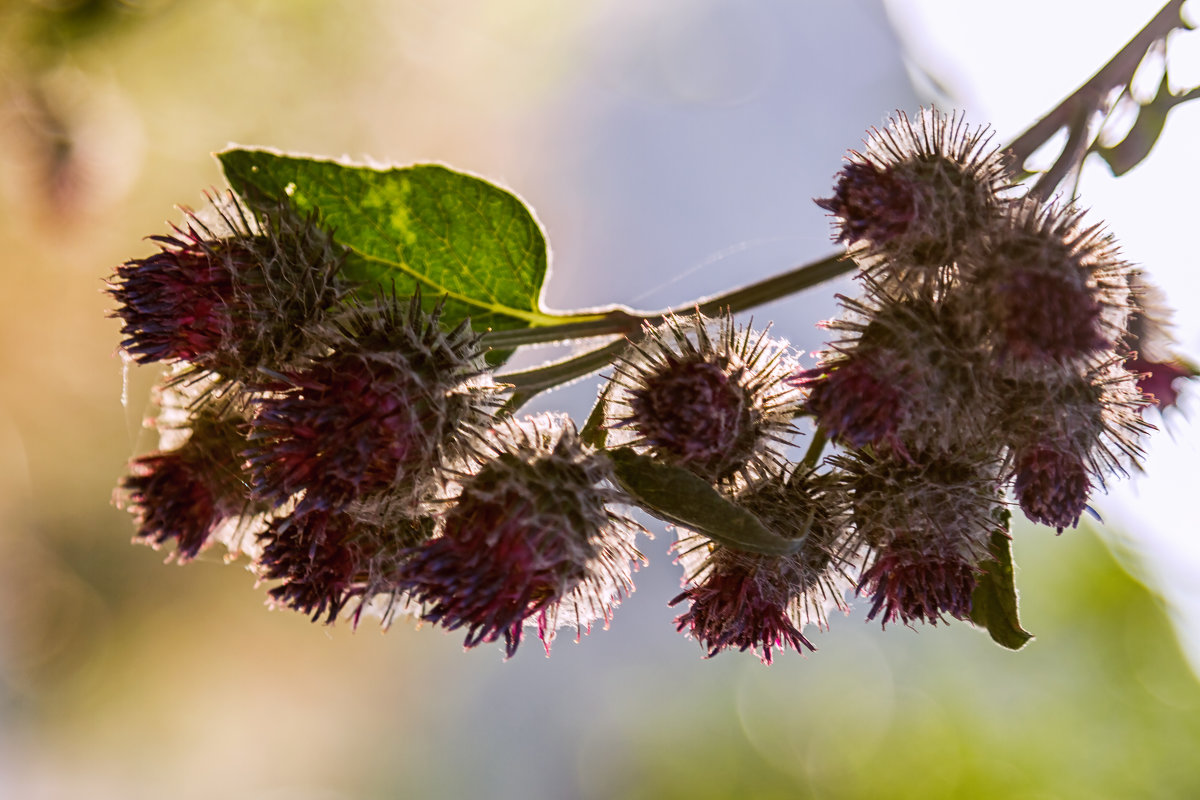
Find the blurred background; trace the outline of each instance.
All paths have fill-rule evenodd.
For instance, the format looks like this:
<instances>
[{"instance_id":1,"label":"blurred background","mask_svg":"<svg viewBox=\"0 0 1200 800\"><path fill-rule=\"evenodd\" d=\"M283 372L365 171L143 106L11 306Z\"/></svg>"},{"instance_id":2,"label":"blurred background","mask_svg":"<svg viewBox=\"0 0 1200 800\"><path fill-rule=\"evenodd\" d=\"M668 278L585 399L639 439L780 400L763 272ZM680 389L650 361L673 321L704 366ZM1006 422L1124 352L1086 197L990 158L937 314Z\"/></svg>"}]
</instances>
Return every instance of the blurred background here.
<instances>
[{"instance_id":1,"label":"blurred background","mask_svg":"<svg viewBox=\"0 0 1200 800\"><path fill-rule=\"evenodd\" d=\"M460 636L400 621L384 636L375 625L320 627L291 612L267 610L250 574L211 551L182 569L149 548L130 546L132 522L109 501L129 458L155 445L142 425L155 370L123 368L103 283L118 263L153 251L145 241L222 181L212 152L234 143L392 163L439 161L511 186L538 212L554 251L546 304L558 309L614 303L654 309L687 301L824 256L831 250L828 220L810 198L827 195L843 154L893 111L935 102L992 125L1005 142L1088 77L1157 11L1158 1L957 3L950 0L603 0L356 0L0 0L0 343L0 799L283 798L764 798L953 797L1056 798L1200 797L1200 612L1200 537L1189 502L1200 474L1194 386L1158 425L1144 473L1097 502L1105 521L1062 533L1018 523L1014 540L1024 624L1038 639L1013 654L967 626L878 631L859 607L814 638L817 654L787 654L769 668L740 653L708 660L671 625L680 575L667 550L673 536L656 522L637 592L619 608L612 626L575 643L561 636L550 659L531 641L507 664L497 647L462 653ZM1081 194L1176 305L1180 352L1200 358L1200 291L1195 239L1200 103L1176 108L1152 157L1118 181L1101 165L1084 172ZM847 281L767 306L755 315L805 351L821 347L813 322L833 316ZM1172 39L1171 79L1185 88L1200 84L1200 33ZM539 399L535 406L587 413L597 382L586 380ZM1153 90L1162 74L1150 63L1140 79Z\"/></svg>"}]
</instances>

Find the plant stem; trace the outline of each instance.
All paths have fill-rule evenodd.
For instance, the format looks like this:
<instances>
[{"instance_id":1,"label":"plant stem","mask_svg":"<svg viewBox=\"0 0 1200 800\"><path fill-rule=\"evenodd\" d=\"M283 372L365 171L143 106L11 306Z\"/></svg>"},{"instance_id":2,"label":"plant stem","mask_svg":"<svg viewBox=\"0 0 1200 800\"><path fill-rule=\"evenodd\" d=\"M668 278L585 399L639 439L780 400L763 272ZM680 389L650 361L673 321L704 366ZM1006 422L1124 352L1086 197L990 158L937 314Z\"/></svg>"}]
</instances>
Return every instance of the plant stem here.
<instances>
[{"instance_id":1,"label":"plant stem","mask_svg":"<svg viewBox=\"0 0 1200 800\"><path fill-rule=\"evenodd\" d=\"M573 357L529 370L498 375L496 380L514 386L514 393L506 407L514 410L542 391L587 375L600 369L612 362L629 344L630 339L622 338ZM637 333L630 338L638 338Z\"/></svg>"},{"instance_id":2,"label":"plant stem","mask_svg":"<svg viewBox=\"0 0 1200 800\"><path fill-rule=\"evenodd\" d=\"M620 307L603 312L598 318L583 321L486 332L483 336L484 345L492 349L502 350L524 345L565 341L604 336L627 335L638 330L648 317L632 313Z\"/></svg>"},{"instance_id":3,"label":"plant stem","mask_svg":"<svg viewBox=\"0 0 1200 800\"><path fill-rule=\"evenodd\" d=\"M801 463L804 468L808 470L815 469L820 459L828 440L828 435L826 430L819 425L813 432L810 444Z\"/></svg>"},{"instance_id":4,"label":"plant stem","mask_svg":"<svg viewBox=\"0 0 1200 800\"><path fill-rule=\"evenodd\" d=\"M488 332L484 337L484 344L495 349L504 349L526 344L587 338L605 335L622 335L620 339L573 357L524 371L499 375L499 379L514 386L514 393L505 407L513 411L542 391L592 373L612 362L630 343L640 338L645 325L658 325L673 312L669 311L637 316L622 309L614 309L601 320L508 331ZM853 270L855 263L839 256L831 256L770 278L697 302L694 308L702 314L713 315L727 311L737 313L809 288Z\"/></svg>"},{"instance_id":5,"label":"plant stem","mask_svg":"<svg viewBox=\"0 0 1200 800\"><path fill-rule=\"evenodd\" d=\"M1175 29L1191 29L1190 25L1182 19L1182 9L1186 0L1170 0L1141 31L1089 79L1053 109L1016 138L1006 149L1013 156L1012 167L1014 171L1021 171L1027 158L1062 128L1067 127L1073 138L1086 137L1087 127L1094 112L1100 110L1111 90L1128 84L1148 51ZM1053 170L1064 176L1070 172L1072 164L1067 162L1062 169ZM1076 157L1076 153L1065 151L1058 161ZM1046 193L1046 188L1039 183L1039 193Z\"/></svg>"},{"instance_id":6,"label":"plant stem","mask_svg":"<svg viewBox=\"0 0 1200 800\"><path fill-rule=\"evenodd\" d=\"M701 314L712 315L726 311L738 313L818 285L856 269L857 265L843 254L837 254L781 274L696 303L696 308ZM661 322L664 315L660 315L651 322Z\"/></svg>"},{"instance_id":7,"label":"plant stem","mask_svg":"<svg viewBox=\"0 0 1200 800\"><path fill-rule=\"evenodd\" d=\"M793 294L849 272L855 268L854 263L840 255L833 255L757 282L687 305L687 310L696 309L702 314L711 315L727 310L737 313ZM506 349L523 345L617 335L630 336L647 324L656 326L676 311L671 309L641 315L617 306L597 318L579 322L486 332L483 337L484 344L493 349Z\"/></svg>"}]
</instances>

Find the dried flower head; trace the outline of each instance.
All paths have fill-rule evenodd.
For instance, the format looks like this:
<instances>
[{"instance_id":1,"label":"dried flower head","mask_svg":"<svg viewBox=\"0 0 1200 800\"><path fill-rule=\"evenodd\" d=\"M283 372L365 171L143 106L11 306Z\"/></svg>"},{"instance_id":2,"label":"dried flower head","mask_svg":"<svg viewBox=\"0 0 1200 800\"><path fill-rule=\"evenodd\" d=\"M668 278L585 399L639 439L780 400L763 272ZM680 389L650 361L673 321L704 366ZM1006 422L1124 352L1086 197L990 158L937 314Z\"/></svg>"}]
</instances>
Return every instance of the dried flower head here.
<instances>
[{"instance_id":1,"label":"dried flower head","mask_svg":"<svg viewBox=\"0 0 1200 800\"><path fill-rule=\"evenodd\" d=\"M219 414L213 407L198 411L188 426L184 441L176 448L136 458L131 465L131 474L122 479L116 502L127 506L136 519L138 529L134 539L159 547L174 539L174 557L181 563L191 560L205 547L220 526L253 510L239 453L245 444L245 421L236 414Z\"/></svg>"},{"instance_id":2,"label":"dried flower head","mask_svg":"<svg viewBox=\"0 0 1200 800\"><path fill-rule=\"evenodd\" d=\"M914 123L901 111L884 130L873 129L863 152L852 151L838 176L833 197L815 201L839 219L835 240L849 245L851 253L867 271L911 285L940 274L955 259L965 243L988 225L1004 203L1000 195L1008 186L1004 163L985 126L971 130L960 116L946 116L933 109L921 111Z\"/></svg>"},{"instance_id":3,"label":"dried flower head","mask_svg":"<svg viewBox=\"0 0 1200 800\"><path fill-rule=\"evenodd\" d=\"M804 540L798 552L787 556L764 555L718 544L701 535L681 529L679 542L674 546L685 569L684 590L669 605L688 601L687 611L676 618L677 627L702 643L709 658L728 648L754 651L766 665L772 662L775 650L816 650L802 632L806 623L826 627L827 607L845 608L836 580L843 565L841 514L832 496L821 489L822 478L799 473L787 482L780 474L737 495L736 502L781 536Z\"/></svg>"},{"instance_id":4,"label":"dried flower head","mask_svg":"<svg viewBox=\"0 0 1200 800\"><path fill-rule=\"evenodd\" d=\"M663 461L686 469L714 483L727 483L739 478L750 483L783 463L779 451L795 431L791 422L803 396L785 381L796 369L785 343L747 328L736 328L731 315L725 313L715 325L698 313L688 318L669 317L660 326L645 328L645 336L616 363L606 409L610 446L628 446Z\"/></svg>"},{"instance_id":5,"label":"dried flower head","mask_svg":"<svg viewBox=\"0 0 1200 800\"><path fill-rule=\"evenodd\" d=\"M611 487L611 464L604 455L586 449L568 418L548 415L501 426L481 454L477 471L463 478L461 491L442 516L438 535L415 551L406 566L403 586L413 601L422 605L422 617L452 630L466 628L465 647L504 639L506 656L516 654L525 624L535 624L548 651L559 624L573 624L580 636L597 617L608 623L613 608L632 588L632 562L640 557L632 544L639 527L608 505L621 497Z\"/></svg>"},{"instance_id":6,"label":"dried flower head","mask_svg":"<svg viewBox=\"0 0 1200 800\"><path fill-rule=\"evenodd\" d=\"M1102 486L1112 474L1126 474L1129 464L1136 464L1141 455L1140 438L1152 427L1141 419L1141 410L1147 402L1138 387L1136 377L1127 371L1119 358L1067 369L1049 369L1009 382L1005 390L1008 398L1003 429L1012 452L1014 489L1022 509L1031 520L1061 529L1076 525L1094 484Z\"/></svg>"},{"instance_id":7,"label":"dried flower head","mask_svg":"<svg viewBox=\"0 0 1200 800\"><path fill-rule=\"evenodd\" d=\"M118 267L108 289L119 305L113 313L123 320L124 350L139 363L187 361L200 370L213 371L230 380L251 376L259 366L279 370L308 349L311 332L341 295L336 279L344 254L314 218L301 218L285 205L268 214L252 214L230 197L227 203L212 202L215 221L208 223L189 210L184 227L175 227L172 236L151 236L161 251L147 258L132 260Z\"/></svg>"},{"instance_id":8,"label":"dried flower head","mask_svg":"<svg viewBox=\"0 0 1200 800\"><path fill-rule=\"evenodd\" d=\"M465 322L449 334L441 331L437 311L425 313L417 296L404 306L391 297L381 309L361 309L343 321L327 355L313 359L305 369L291 372L256 398L248 450L256 496L280 506L302 491L305 508L336 508L381 491L414 509L436 492L441 467L470 444L471 437L489 423L497 401L498 387L481 377L483 365L479 341Z\"/></svg>"},{"instance_id":9,"label":"dried flower head","mask_svg":"<svg viewBox=\"0 0 1200 800\"><path fill-rule=\"evenodd\" d=\"M1110 350L1124 338L1129 305L1128 274L1131 265L1119 258L1114 240L1097 225L1084 225L1081 212L1071 208L1046 207L1029 198L1011 205L1006 214L999 216L962 262L963 281L975 297L976 304L986 313L999 356L1019 362L1067 361Z\"/></svg>"}]
</instances>

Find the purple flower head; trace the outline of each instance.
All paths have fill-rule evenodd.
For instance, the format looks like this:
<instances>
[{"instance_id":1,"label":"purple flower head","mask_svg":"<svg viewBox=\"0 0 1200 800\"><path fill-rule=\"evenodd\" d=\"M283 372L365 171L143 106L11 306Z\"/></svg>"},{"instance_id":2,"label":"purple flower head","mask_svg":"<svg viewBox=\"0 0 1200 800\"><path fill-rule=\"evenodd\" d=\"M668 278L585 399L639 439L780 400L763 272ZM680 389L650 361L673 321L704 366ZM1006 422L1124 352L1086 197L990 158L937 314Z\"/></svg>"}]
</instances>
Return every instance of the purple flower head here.
<instances>
[{"instance_id":1,"label":"purple flower head","mask_svg":"<svg viewBox=\"0 0 1200 800\"><path fill-rule=\"evenodd\" d=\"M902 451L903 445L896 434L907 414L905 399L911 396L912 388L903 386L884 353L856 352L840 360L835 369L820 368L798 372L795 377L796 383L810 388L806 406L830 436L860 448L873 444L887 445Z\"/></svg>"},{"instance_id":2,"label":"purple flower head","mask_svg":"<svg viewBox=\"0 0 1200 800\"><path fill-rule=\"evenodd\" d=\"M1140 439L1151 427L1141 419L1141 411L1147 402L1137 385L1137 379L1117 359L1053 369L1012 380L1006 388L1009 400L1003 414L1005 436L1011 451L1011 470L1017 499L1028 518L1061 530L1076 525L1094 485L1103 486L1111 474L1124 474L1140 457Z\"/></svg>"},{"instance_id":3,"label":"purple flower head","mask_svg":"<svg viewBox=\"0 0 1200 800\"><path fill-rule=\"evenodd\" d=\"M1016 454L1014 492L1022 510L1030 520L1056 528L1060 534L1065 527L1074 527L1087 507L1087 501L1092 487L1086 464L1080 455L1047 447L1033 446Z\"/></svg>"},{"instance_id":4,"label":"purple flower head","mask_svg":"<svg viewBox=\"0 0 1200 800\"><path fill-rule=\"evenodd\" d=\"M771 664L774 650L792 649L800 653L806 647L811 651L816 649L791 618L792 589L781 569L781 558L737 551L716 545L721 554L711 558L711 563L702 580L674 598L670 604L674 605L686 600L689 604L687 611L676 618L677 630L686 631L702 643L710 658L728 647L758 652L763 663Z\"/></svg>"},{"instance_id":5,"label":"purple flower head","mask_svg":"<svg viewBox=\"0 0 1200 800\"><path fill-rule=\"evenodd\" d=\"M774 651L816 649L801 631L806 623L826 627L826 607L846 608L835 583L844 557L839 541L842 537L841 514L833 495L822 490L822 479L810 474L796 474L789 481L777 475L737 495L735 502L758 517L762 523L782 536L804 540L797 553L786 556L773 556L745 551L710 541L704 536L683 530L675 548L685 569L684 591L669 602L672 606L687 600L689 608L675 619L677 627L702 643L709 658L728 648L756 652L765 665L772 662Z\"/></svg>"},{"instance_id":6,"label":"purple flower head","mask_svg":"<svg viewBox=\"0 0 1200 800\"><path fill-rule=\"evenodd\" d=\"M230 380L251 376L259 365L279 370L307 348L311 332L339 296L335 279L343 254L313 219L301 219L284 205L269 215L253 216L233 200L212 206L217 219L211 225L189 211L184 227L175 227L173 235L149 237L160 246L160 252L146 258L132 260L118 267L108 289L119 305L113 313L123 320L124 350L137 362L188 362L199 370L215 372Z\"/></svg>"},{"instance_id":7,"label":"purple flower head","mask_svg":"<svg viewBox=\"0 0 1200 800\"><path fill-rule=\"evenodd\" d=\"M617 362L606 408L610 446L628 446L668 463L679 466L715 483L740 479L751 481L782 462L778 452L794 432L791 422L801 399L800 392L785 381L796 369L784 343L747 329L736 329L731 316L724 315L715 326L699 314L689 318L669 317L661 326L645 328L645 336Z\"/></svg>"},{"instance_id":8,"label":"purple flower head","mask_svg":"<svg viewBox=\"0 0 1200 800\"><path fill-rule=\"evenodd\" d=\"M970 618L972 596L980 570L972 560L907 548L900 542L879 551L871 567L862 574L858 589L871 597L871 606L866 619L873 620L882 613L882 625L899 620L905 626L917 621L935 624L945 621L944 613L963 621Z\"/></svg>"},{"instance_id":9,"label":"purple flower head","mask_svg":"<svg viewBox=\"0 0 1200 800\"><path fill-rule=\"evenodd\" d=\"M402 360L364 358L361 354L336 354L322 359L304 372L291 375L286 390L258 399L250 450L256 494L277 505L304 491L308 505L315 507L339 507L360 496L388 489L401 480L415 488L438 462L439 439L445 432L443 398L430 394Z\"/></svg>"},{"instance_id":10,"label":"purple flower head","mask_svg":"<svg viewBox=\"0 0 1200 800\"><path fill-rule=\"evenodd\" d=\"M235 329L233 275L251 269L254 254L236 243L216 241L208 244L192 228L171 237L157 237L162 251L147 258L128 262L117 269L117 280L110 292L121 305L116 313L123 319L124 350L140 363L183 360L201 360L216 354Z\"/></svg>"},{"instance_id":11,"label":"purple flower head","mask_svg":"<svg viewBox=\"0 0 1200 800\"><path fill-rule=\"evenodd\" d=\"M966 242L987 226L1003 204L1000 194L1007 186L1004 163L986 128L970 129L959 116L946 116L934 110L923 110L914 122L899 112L884 131L873 129L863 152L851 152L837 178L833 197L815 201L838 219L834 240L849 245L851 254L869 273L884 281L894 280L913 287L938 274L953 261Z\"/></svg>"},{"instance_id":12,"label":"purple flower head","mask_svg":"<svg viewBox=\"0 0 1200 800\"><path fill-rule=\"evenodd\" d=\"M997 218L990 231L963 261L964 280L988 318L999 355L1018 363L1051 364L1082 358L1113 348L1124 336L1128 309L1128 264L1118 257L1114 242L1098 225L1084 226L1081 213L1071 208L1047 207L1028 199L1011 205L1009 213Z\"/></svg>"},{"instance_id":13,"label":"purple flower head","mask_svg":"<svg viewBox=\"0 0 1200 800\"><path fill-rule=\"evenodd\" d=\"M273 601L311 616L315 621L324 615L327 621L333 621L350 599L359 592L356 577L364 573L363 555L350 545L356 523L348 513L314 510L274 520L260 536L262 548L258 561L263 579L282 581L268 591Z\"/></svg>"},{"instance_id":14,"label":"purple flower head","mask_svg":"<svg viewBox=\"0 0 1200 800\"><path fill-rule=\"evenodd\" d=\"M431 520L396 518L386 520L368 519L345 511L301 510L294 514L275 519L258 538L262 549L257 561L260 576L266 580L281 581L269 590L271 601L309 615L314 620L334 621L353 599L359 602L352 616L356 625L368 601L383 595L389 596L386 608L396 609L402 564L409 549L428 537L432 530Z\"/></svg>"},{"instance_id":15,"label":"purple flower head","mask_svg":"<svg viewBox=\"0 0 1200 800\"><path fill-rule=\"evenodd\" d=\"M380 330L363 329L343 338L330 354L313 360L307 368L287 375L287 381L270 386L256 400L248 451L255 495L276 506L302 492L305 508L339 508L359 498L385 491L397 502L406 501L413 509L433 496L445 458L469 446L472 435L488 421L496 403L497 386L479 378L483 365L477 338L464 326L448 334L440 330L437 316L424 313L415 299L406 313L393 308L382 315L393 320L385 340ZM360 311L360 320L368 319L372 312Z\"/></svg>"},{"instance_id":16,"label":"purple flower head","mask_svg":"<svg viewBox=\"0 0 1200 800\"><path fill-rule=\"evenodd\" d=\"M535 624L548 652L559 624L573 624L580 636L597 617L607 622L620 599L632 590L631 563L640 557L632 545L637 526L607 506L618 495L607 486L612 468L605 456L585 449L568 418L546 416L498 428L476 472L463 479L461 491L442 516L439 534L416 550L405 566L402 587L422 609L422 618L451 630L466 629L465 647L504 639L506 656L515 655L525 624Z\"/></svg>"},{"instance_id":17,"label":"purple flower head","mask_svg":"<svg viewBox=\"0 0 1200 800\"><path fill-rule=\"evenodd\" d=\"M122 480L118 493L118 502L128 506L137 523L136 539L158 547L174 540L174 556L181 564L191 560L208 544L213 533L225 522L235 520L250 509L251 505L238 453L244 444L244 420L201 410L192 422L187 438L178 448L137 458L131 463L131 473Z\"/></svg>"},{"instance_id":18,"label":"purple flower head","mask_svg":"<svg viewBox=\"0 0 1200 800\"><path fill-rule=\"evenodd\" d=\"M944 454L932 459L923 454L910 462L861 452L835 458L852 499L852 516L857 544L851 549L866 552L866 567L858 580L858 591L873 598L869 619L882 615L884 624L898 620L907 625L915 621L944 622L943 614L965 619L969 615L971 595L976 581L977 566L987 555L990 536L1003 529L1000 466L995 455L983 449L976 453Z\"/></svg>"},{"instance_id":19,"label":"purple flower head","mask_svg":"<svg viewBox=\"0 0 1200 800\"><path fill-rule=\"evenodd\" d=\"M912 177L868 161L852 161L839 172L834 197L816 200L817 205L840 218L841 222L835 241L851 246L863 240L885 245L904 236L917 220L920 194L928 190L913 181Z\"/></svg>"}]
</instances>

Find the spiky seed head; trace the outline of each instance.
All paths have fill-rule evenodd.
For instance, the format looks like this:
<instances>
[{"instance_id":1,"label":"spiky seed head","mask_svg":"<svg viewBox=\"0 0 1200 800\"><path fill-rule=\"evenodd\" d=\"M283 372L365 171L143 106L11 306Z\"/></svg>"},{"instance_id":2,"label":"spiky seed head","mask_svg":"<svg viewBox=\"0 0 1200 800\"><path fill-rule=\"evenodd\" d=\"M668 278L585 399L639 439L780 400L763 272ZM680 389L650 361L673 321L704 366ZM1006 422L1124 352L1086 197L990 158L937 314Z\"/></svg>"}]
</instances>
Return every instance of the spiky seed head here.
<instances>
[{"instance_id":1,"label":"spiky seed head","mask_svg":"<svg viewBox=\"0 0 1200 800\"><path fill-rule=\"evenodd\" d=\"M220 414L210 407L199 411L189 424L182 443L176 448L140 457L132 461L130 474L122 480L117 492L117 504L128 508L134 516L138 527L135 540L159 547L173 541L175 545L174 558L183 563L192 560L210 542L213 535L222 525L254 511L246 483L246 475L239 454L245 444L245 420L234 414Z\"/></svg>"},{"instance_id":2,"label":"spiky seed head","mask_svg":"<svg viewBox=\"0 0 1200 800\"><path fill-rule=\"evenodd\" d=\"M471 439L489 424L501 389L485 377L479 340L465 325L447 334L440 329L437 312L425 313L415 299L405 312L392 306L376 311L360 310L357 322L375 319L374 327L340 329L327 355L313 359L305 369L285 374L285 381L260 385L263 390L255 399L248 451L256 496L279 506L301 492L304 507L336 509L379 492L415 510L437 492L442 468L471 446Z\"/></svg>"},{"instance_id":3,"label":"spiky seed head","mask_svg":"<svg viewBox=\"0 0 1200 800\"><path fill-rule=\"evenodd\" d=\"M898 540L928 541L933 548L982 556L995 525L993 511L999 501L998 492L1001 465L997 456L984 449L974 453L943 454L933 459L921 454L911 460L861 451L835 456L830 460L836 465L849 493L856 536L867 547L880 548Z\"/></svg>"},{"instance_id":4,"label":"spiky seed head","mask_svg":"<svg viewBox=\"0 0 1200 800\"><path fill-rule=\"evenodd\" d=\"M583 446L569 417L545 415L499 426L478 455L479 463L462 478L461 490L442 515L437 535L415 551L406 565L403 586L413 601L422 605L422 618L451 630L466 629L464 644L468 648L503 638L507 657L516 654L526 624L535 625L548 651L560 623L574 625L581 636L598 617L607 622L620 599L632 589L632 563L640 557L632 543L639 527L609 505L620 497L611 487L612 469L607 457Z\"/></svg>"},{"instance_id":5,"label":"spiky seed head","mask_svg":"<svg viewBox=\"0 0 1200 800\"><path fill-rule=\"evenodd\" d=\"M139 363L186 361L198 370L214 372L232 381L252 376L260 366L280 371L309 349L311 333L342 293L337 278L344 254L314 217L301 217L284 204L269 213L251 213L231 197L224 202L213 200L209 223L190 210L182 227L175 227L172 235L151 237L161 250L148 258L131 260L118 267L108 289L119 305L113 314L123 319L124 351Z\"/></svg>"},{"instance_id":6,"label":"spiky seed head","mask_svg":"<svg viewBox=\"0 0 1200 800\"><path fill-rule=\"evenodd\" d=\"M811 475L795 476L789 482L781 473L738 493L735 502L758 517L768 528L787 538L803 538L803 545L791 556L773 556L745 551L717 543L697 533L682 529L675 549L684 568L684 591L672 600L670 606L688 601L688 609L675 619L677 627L703 644L709 658L728 648L754 651L766 665L772 662L775 650L816 650L802 632L806 623L825 627L828 607L846 608L836 582L843 561L841 513L831 496L817 487L821 479Z\"/></svg>"},{"instance_id":7,"label":"spiky seed head","mask_svg":"<svg viewBox=\"0 0 1200 800\"><path fill-rule=\"evenodd\" d=\"M964 619L970 608L970 591L992 534L1002 528L998 511L1001 507L999 458L985 449L975 453L943 454L931 459L922 454L910 461L860 451L833 459L850 495L855 533L860 547L867 551L866 568L859 579L859 590L872 596L871 619L883 612L883 623L898 620L905 624L918 621L941 622L943 612Z\"/></svg>"},{"instance_id":8,"label":"spiky seed head","mask_svg":"<svg viewBox=\"0 0 1200 800\"><path fill-rule=\"evenodd\" d=\"M1125 338L1129 303L1128 281L1130 265L1119 257L1114 241L1099 225L1085 225L1082 212L1070 207L1044 206L1028 197L1007 207L961 261L963 281L978 307L986 313L998 355L1015 362L1039 364L1070 361L1111 350Z\"/></svg>"},{"instance_id":9,"label":"spiky seed head","mask_svg":"<svg viewBox=\"0 0 1200 800\"><path fill-rule=\"evenodd\" d=\"M393 517L385 521L350 511L308 508L278 517L258 536L262 549L254 567L263 580L280 581L267 592L272 602L331 623L356 600L351 619L356 624L371 601L382 596L387 600L381 607L391 611L383 616L386 625L392 613L406 604L397 587L402 575L402 566L411 548L432 536L433 522L431 518Z\"/></svg>"},{"instance_id":10,"label":"spiky seed head","mask_svg":"<svg viewBox=\"0 0 1200 800\"><path fill-rule=\"evenodd\" d=\"M1014 491L1028 518L1061 529L1077 524L1093 485L1103 486L1113 474L1126 474L1129 466L1137 463L1141 455L1141 439L1152 427L1141 419L1141 411L1148 402L1137 385L1137 377L1128 372L1118 357L1067 368L1045 369L1036 374L1030 372L1005 384L1008 402L1005 408L1003 429L1011 452Z\"/></svg>"},{"instance_id":11,"label":"spiky seed head","mask_svg":"<svg viewBox=\"0 0 1200 800\"><path fill-rule=\"evenodd\" d=\"M905 457L909 451L957 451L965 442L986 439L995 422L992 410L998 400L985 362L987 355L976 315L956 299L957 287L946 288L938 295L924 293L896 294L868 279L869 295L861 300L840 297L845 312L840 319L826 325L843 335L824 352L817 368L797 371L790 381L809 390L803 406L832 437L852 446L884 448Z\"/></svg>"},{"instance_id":12,"label":"spiky seed head","mask_svg":"<svg viewBox=\"0 0 1200 800\"><path fill-rule=\"evenodd\" d=\"M645 327L644 336L617 361L605 409L610 446L626 446L692 472L714 483L752 482L783 463L780 451L794 433L791 421L802 399L801 393L785 381L797 368L786 344L748 327L738 328L728 312L714 323L698 313L690 317L668 317L661 325Z\"/></svg>"},{"instance_id":13,"label":"spiky seed head","mask_svg":"<svg viewBox=\"0 0 1200 800\"><path fill-rule=\"evenodd\" d=\"M955 260L967 241L988 225L1003 205L1002 193L1008 186L1004 162L985 127L970 129L962 118L930 109L921 111L914 122L899 111L884 130L872 129L863 152L852 151L837 178L833 197L816 200L817 204L838 218L835 240L850 246L850 253L864 269L881 280L894 280L906 286L919 285L929 278L936 278Z\"/></svg>"}]
</instances>

